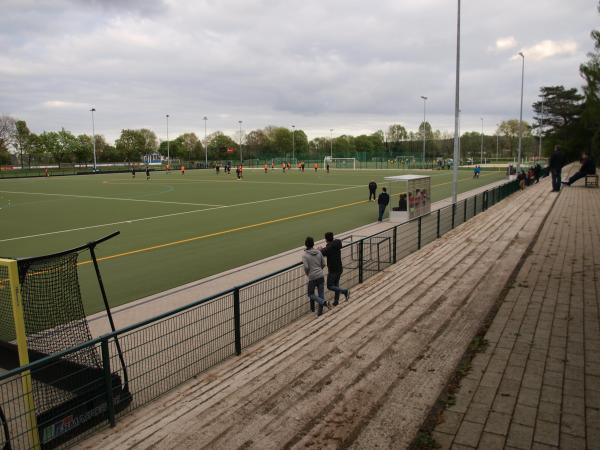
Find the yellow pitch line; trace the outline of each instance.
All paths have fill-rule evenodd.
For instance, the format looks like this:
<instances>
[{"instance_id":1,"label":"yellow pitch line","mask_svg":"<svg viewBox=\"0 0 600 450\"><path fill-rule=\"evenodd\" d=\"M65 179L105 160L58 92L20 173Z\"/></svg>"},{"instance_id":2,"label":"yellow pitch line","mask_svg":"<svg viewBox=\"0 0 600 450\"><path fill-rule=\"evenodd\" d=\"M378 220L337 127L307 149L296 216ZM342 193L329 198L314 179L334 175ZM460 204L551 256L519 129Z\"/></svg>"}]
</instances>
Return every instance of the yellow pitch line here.
<instances>
[{"instance_id":1,"label":"yellow pitch line","mask_svg":"<svg viewBox=\"0 0 600 450\"><path fill-rule=\"evenodd\" d=\"M121 253L98 258L98 262L150 251L195 241L223 235L276 223L309 216L325 212L348 207L369 202L362 200L354 202L336 206L285 217L243 226L198 236L156 245ZM80 265L90 264L92 260L87 260L77 263ZM434 187L451 184L451 181L434 185ZM397 193L392 196L397 196Z\"/></svg>"},{"instance_id":2,"label":"yellow pitch line","mask_svg":"<svg viewBox=\"0 0 600 450\"><path fill-rule=\"evenodd\" d=\"M365 200L355 202L336 206L285 217L248 225L243 226L212 233L170 242L121 253L99 258L98 261L102 261L158 249L177 245L223 235L240 231L259 227L281 222L309 216L329 211L356 205L369 202ZM80 265L91 264L91 259L77 263Z\"/></svg>"}]
</instances>

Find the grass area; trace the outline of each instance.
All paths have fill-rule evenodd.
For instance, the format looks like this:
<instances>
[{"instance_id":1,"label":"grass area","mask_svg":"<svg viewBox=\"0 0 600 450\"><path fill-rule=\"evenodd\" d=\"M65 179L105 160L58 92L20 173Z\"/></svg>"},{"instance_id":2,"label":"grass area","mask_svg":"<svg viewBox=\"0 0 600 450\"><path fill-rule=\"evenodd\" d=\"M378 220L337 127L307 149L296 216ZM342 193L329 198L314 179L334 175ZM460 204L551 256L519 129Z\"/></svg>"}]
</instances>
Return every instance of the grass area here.
<instances>
[{"instance_id":1,"label":"grass area","mask_svg":"<svg viewBox=\"0 0 600 450\"><path fill-rule=\"evenodd\" d=\"M329 174L315 171L282 173L280 169L266 174L258 170L246 170L242 181L235 180L235 175L216 174L212 171L196 170L185 174L154 172L149 182L141 172L133 180L130 174L120 174L0 180L0 256L19 257L45 254L70 248L119 230L121 235L98 247L97 251L110 302L115 306L303 245L306 234L321 238L326 231L341 232L376 221L377 205L368 202L367 183L373 179L381 186L384 176L408 173L396 170L333 171ZM90 263L86 264L89 254L80 256L82 286L87 315L103 308ZM480 179L474 180L470 171L460 171L460 192L504 178L503 172L483 172ZM451 172L432 170L432 201L450 196Z\"/></svg>"}]
</instances>

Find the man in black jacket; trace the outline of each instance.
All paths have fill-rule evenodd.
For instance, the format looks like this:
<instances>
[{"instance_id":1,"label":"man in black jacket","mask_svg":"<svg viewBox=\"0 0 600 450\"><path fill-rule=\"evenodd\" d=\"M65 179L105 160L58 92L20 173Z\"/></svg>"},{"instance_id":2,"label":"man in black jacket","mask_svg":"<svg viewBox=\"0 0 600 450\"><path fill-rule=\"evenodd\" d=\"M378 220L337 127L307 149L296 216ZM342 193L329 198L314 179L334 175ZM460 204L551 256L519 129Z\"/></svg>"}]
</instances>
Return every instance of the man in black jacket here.
<instances>
[{"instance_id":1,"label":"man in black jacket","mask_svg":"<svg viewBox=\"0 0 600 450\"><path fill-rule=\"evenodd\" d=\"M339 302L340 293L344 294L346 302L349 298L350 293L349 289L340 288L339 283L343 270L341 255L342 242L338 239L334 239L334 236L332 232L325 233L326 246L320 250L327 259L328 274L327 277L327 288L335 293L333 305L337 306Z\"/></svg>"},{"instance_id":2,"label":"man in black jacket","mask_svg":"<svg viewBox=\"0 0 600 450\"><path fill-rule=\"evenodd\" d=\"M556 145L552 154L549 160L549 168L552 178L552 186L554 192L559 192L561 183L561 170L565 163L564 156L560 149L559 145Z\"/></svg>"},{"instance_id":3,"label":"man in black jacket","mask_svg":"<svg viewBox=\"0 0 600 450\"><path fill-rule=\"evenodd\" d=\"M376 185L375 181L372 181L368 184L369 194L369 201L371 201L371 197L374 201L376 199L376 195L377 183Z\"/></svg>"},{"instance_id":4,"label":"man in black jacket","mask_svg":"<svg viewBox=\"0 0 600 450\"><path fill-rule=\"evenodd\" d=\"M378 220L380 223L383 219L383 216L386 208L389 203L390 199L390 198L386 191L386 187L382 188L382 193L379 195L378 200L379 213Z\"/></svg>"},{"instance_id":5,"label":"man in black jacket","mask_svg":"<svg viewBox=\"0 0 600 450\"><path fill-rule=\"evenodd\" d=\"M581 158L581 166L578 172L569 178L568 182L562 183L569 186L579 179L583 178L587 175L592 175L596 173L596 169L595 164L592 158L584 151Z\"/></svg>"}]
</instances>

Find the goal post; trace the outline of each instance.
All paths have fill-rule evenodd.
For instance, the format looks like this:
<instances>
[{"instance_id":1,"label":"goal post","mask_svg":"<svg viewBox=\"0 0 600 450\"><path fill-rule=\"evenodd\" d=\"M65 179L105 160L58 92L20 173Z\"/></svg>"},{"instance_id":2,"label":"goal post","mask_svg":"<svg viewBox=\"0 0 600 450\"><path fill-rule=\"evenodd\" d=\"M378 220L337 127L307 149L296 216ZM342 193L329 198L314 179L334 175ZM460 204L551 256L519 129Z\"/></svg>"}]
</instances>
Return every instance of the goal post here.
<instances>
[{"instance_id":1,"label":"goal post","mask_svg":"<svg viewBox=\"0 0 600 450\"><path fill-rule=\"evenodd\" d=\"M347 169L356 170L356 158L334 158L329 156L325 156L323 166L325 167L329 164L331 168L340 169Z\"/></svg>"},{"instance_id":2,"label":"goal post","mask_svg":"<svg viewBox=\"0 0 600 450\"><path fill-rule=\"evenodd\" d=\"M16 260L0 258L0 310L3 316L0 326L0 331L7 336L0 336L0 340L5 339L15 340L19 363L22 367L30 363L29 358L23 304L21 293L18 263ZM27 430L32 446L36 449L40 448L40 444L31 372L27 370L21 374L21 380L25 412L25 419L27 423ZM7 427L6 422L2 426Z\"/></svg>"}]
</instances>

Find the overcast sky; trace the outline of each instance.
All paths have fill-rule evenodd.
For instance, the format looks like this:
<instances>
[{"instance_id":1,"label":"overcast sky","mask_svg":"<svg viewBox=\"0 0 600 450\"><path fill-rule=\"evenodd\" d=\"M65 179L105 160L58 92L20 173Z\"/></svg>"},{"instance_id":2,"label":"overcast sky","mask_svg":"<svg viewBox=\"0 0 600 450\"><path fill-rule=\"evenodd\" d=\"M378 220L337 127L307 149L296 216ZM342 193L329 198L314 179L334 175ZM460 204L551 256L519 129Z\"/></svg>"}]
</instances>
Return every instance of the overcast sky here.
<instances>
[{"instance_id":1,"label":"overcast sky","mask_svg":"<svg viewBox=\"0 0 600 450\"><path fill-rule=\"evenodd\" d=\"M310 137L333 135L369 133L397 122L416 130L424 112L421 95L427 96L427 116L434 129L453 132L456 26L456 1L444 0L203 0L0 0L0 112L26 120L33 131L68 129L76 133L91 133L90 107L95 107L96 132L114 141L122 128L151 128L162 139L166 139L166 114L170 114L169 137L191 130L204 136L204 115L208 116L208 133L218 129L233 135L242 119L244 131L271 125L292 126L305 130ZM522 50L526 54L524 119L531 118L531 106L542 85L582 86L577 68L592 48L589 32L600 24L596 10L597 0L462 0L461 129L480 130L482 116L486 132L492 133L500 120L518 118L521 74L521 62L515 55Z\"/></svg>"}]
</instances>

